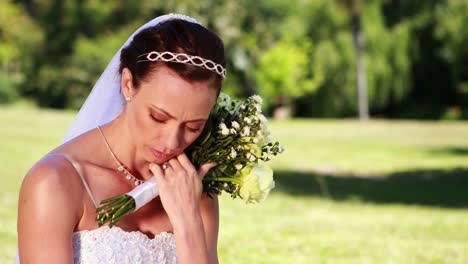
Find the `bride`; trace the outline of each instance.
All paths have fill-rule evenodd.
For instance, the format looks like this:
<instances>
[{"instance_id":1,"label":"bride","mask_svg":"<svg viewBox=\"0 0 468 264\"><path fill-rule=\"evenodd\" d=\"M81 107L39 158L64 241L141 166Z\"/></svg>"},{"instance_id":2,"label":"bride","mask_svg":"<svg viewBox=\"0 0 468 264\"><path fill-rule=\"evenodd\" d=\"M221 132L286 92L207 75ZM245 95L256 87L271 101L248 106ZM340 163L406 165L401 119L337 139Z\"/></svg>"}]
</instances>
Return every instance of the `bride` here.
<instances>
[{"instance_id":1,"label":"bride","mask_svg":"<svg viewBox=\"0 0 468 264\"><path fill-rule=\"evenodd\" d=\"M46 155L33 166L25 177L20 191L18 215L18 249L17 263L83 263L218 263L217 244L219 217L217 197L210 198L203 194L201 179L216 164L208 163L196 169L183 152L200 134L215 103L225 76L225 59L223 43L216 35L192 18L181 15L169 14L154 19L143 26L134 33L115 56L95 86L76 118L65 138L64 143ZM156 176L160 196L137 211L125 217L115 227L99 226L96 221L96 208L103 199L125 193L152 176Z\"/></svg>"}]
</instances>

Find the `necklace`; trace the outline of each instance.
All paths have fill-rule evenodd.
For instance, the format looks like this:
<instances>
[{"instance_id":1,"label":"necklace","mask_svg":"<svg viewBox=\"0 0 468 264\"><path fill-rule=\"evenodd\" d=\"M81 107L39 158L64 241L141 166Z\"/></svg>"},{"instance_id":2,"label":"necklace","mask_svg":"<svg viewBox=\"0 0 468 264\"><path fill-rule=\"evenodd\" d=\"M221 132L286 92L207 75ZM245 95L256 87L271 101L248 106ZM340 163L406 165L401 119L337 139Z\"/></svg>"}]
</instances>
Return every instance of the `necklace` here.
<instances>
[{"instance_id":1,"label":"necklace","mask_svg":"<svg viewBox=\"0 0 468 264\"><path fill-rule=\"evenodd\" d=\"M139 179L132 175L123 163L119 161L113 152L107 140L100 127L99 125L98 127L97 127L104 140L107 147L113 158L117 164L118 166L117 170L120 172L124 173L127 180L133 180L135 186L137 186L145 182L145 181Z\"/></svg>"}]
</instances>

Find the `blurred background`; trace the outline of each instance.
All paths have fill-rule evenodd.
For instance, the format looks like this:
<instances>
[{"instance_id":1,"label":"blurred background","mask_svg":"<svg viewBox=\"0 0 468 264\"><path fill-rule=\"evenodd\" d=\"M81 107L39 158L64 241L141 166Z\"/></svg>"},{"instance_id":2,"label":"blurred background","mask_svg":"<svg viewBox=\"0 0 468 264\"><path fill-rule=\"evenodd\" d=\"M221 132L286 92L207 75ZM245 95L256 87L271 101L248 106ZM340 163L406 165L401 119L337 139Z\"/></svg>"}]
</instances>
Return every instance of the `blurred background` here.
<instances>
[{"instance_id":1,"label":"blurred background","mask_svg":"<svg viewBox=\"0 0 468 264\"><path fill-rule=\"evenodd\" d=\"M42 156L59 144L74 116L109 61L134 30L152 18L170 12L183 13L194 17L220 35L225 44L228 60L228 75L223 88L227 94L240 98L259 93L264 99L264 111L269 116L272 138L281 142L287 151L273 161L277 186L266 201L257 205L246 205L227 196L221 197L221 221L219 249L221 263L468 263L468 120L468 0L237 0L181 0L177 1L97 0L0 0L0 178L0 263L11 263L16 251L16 212L18 192L24 174Z\"/></svg>"}]
</instances>

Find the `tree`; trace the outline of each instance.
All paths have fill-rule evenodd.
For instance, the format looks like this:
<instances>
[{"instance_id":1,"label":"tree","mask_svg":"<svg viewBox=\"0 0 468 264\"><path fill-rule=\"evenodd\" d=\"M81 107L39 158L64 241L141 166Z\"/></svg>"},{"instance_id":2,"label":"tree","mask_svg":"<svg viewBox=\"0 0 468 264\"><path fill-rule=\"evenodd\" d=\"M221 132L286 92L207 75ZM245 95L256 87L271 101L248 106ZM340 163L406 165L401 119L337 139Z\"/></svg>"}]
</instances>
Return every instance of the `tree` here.
<instances>
[{"instance_id":1,"label":"tree","mask_svg":"<svg viewBox=\"0 0 468 264\"><path fill-rule=\"evenodd\" d=\"M353 38L354 48L356 56L357 80L358 94L359 116L360 120L365 120L369 119L369 114L367 92L366 71L363 57L365 52L364 39L364 34L361 28L361 16L363 8L362 6L363 4L361 0L339 0L339 2L345 5L349 11Z\"/></svg>"},{"instance_id":2,"label":"tree","mask_svg":"<svg viewBox=\"0 0 468 264\"><path fill-rule=\"evenodd\" d=\"M284 106L291 108L292 100L301 96L307 92L315 91L322 79L322 75L319 69L313 65L309 59L312 52L312 44L305 39L298 40L282 39L265 52L261 58L255 72L256 82L259 93L264 97L266 101L274 104L273 107L280 107Z\"/></svg>"},{"instance_id":3,"label":"tree","mask_svg":"<svg viewBox=\"0 0 468 264\"><path fill-rule=\"evenodd\" d=\"M7 1L0 0L0 103L10 102L19 96L17 88L21 83L26 83L27 79L25 73L33 67L33 62L32 58L34 53L35 47L41 42L42 36L41 32L36 24L25 13L21 6Z\"/></svg>"}]
</instances>

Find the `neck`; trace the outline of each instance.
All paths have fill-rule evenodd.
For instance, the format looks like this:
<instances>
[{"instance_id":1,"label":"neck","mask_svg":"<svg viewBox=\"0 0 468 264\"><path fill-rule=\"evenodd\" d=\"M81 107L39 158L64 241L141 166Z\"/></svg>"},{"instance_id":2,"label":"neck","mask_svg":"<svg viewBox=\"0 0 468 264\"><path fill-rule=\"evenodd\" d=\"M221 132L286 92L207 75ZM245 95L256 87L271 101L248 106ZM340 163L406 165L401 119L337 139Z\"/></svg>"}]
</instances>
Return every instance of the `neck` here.
<instances>
[{"instance_id":1,"label":"neck","mask_svg":"<svg viewBox=\"0 0 468 264\"><path fill-rule=\"evenodd\" d=\"M101 129L112 151L118 160L120 162L129 170L132 175L141 180L147 180L152 176L149 170L147 161L139 153L130 131L128 128L126 117L124 114L120 114L117 118L101 127ZM109 151L107 160L113 164L117 170L117 165L110 152Z\"/></svg>"}]
</instances>

